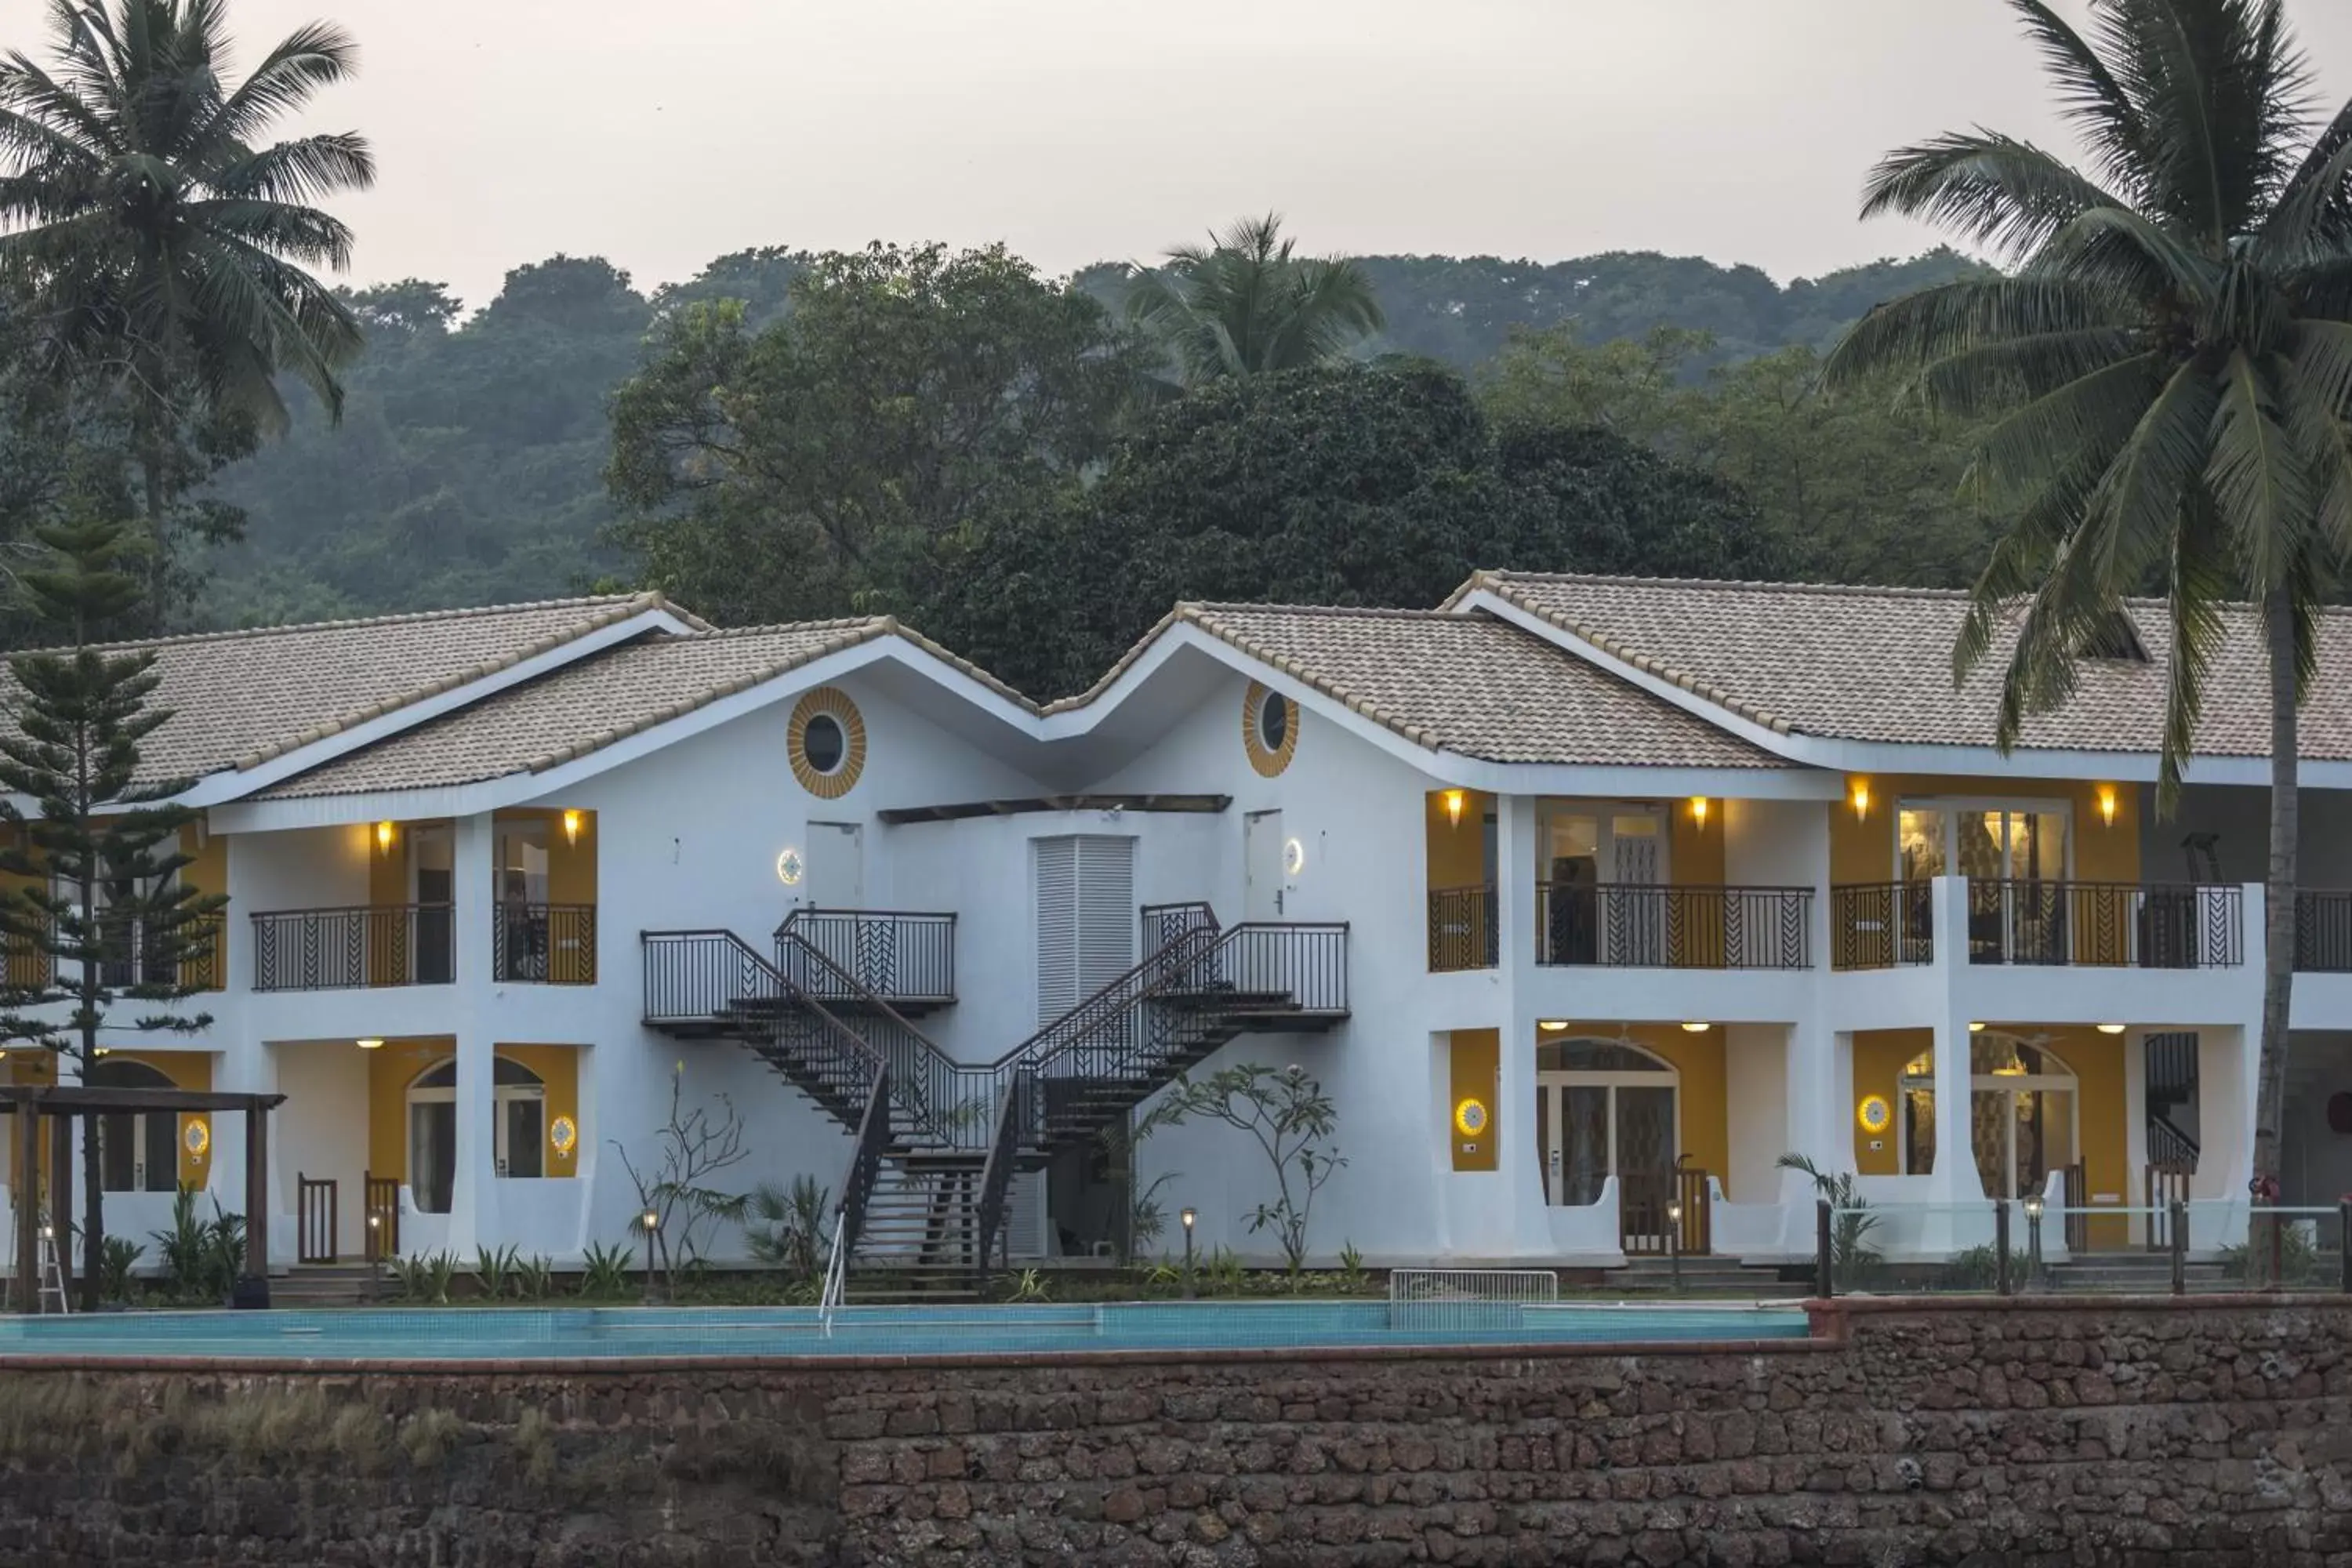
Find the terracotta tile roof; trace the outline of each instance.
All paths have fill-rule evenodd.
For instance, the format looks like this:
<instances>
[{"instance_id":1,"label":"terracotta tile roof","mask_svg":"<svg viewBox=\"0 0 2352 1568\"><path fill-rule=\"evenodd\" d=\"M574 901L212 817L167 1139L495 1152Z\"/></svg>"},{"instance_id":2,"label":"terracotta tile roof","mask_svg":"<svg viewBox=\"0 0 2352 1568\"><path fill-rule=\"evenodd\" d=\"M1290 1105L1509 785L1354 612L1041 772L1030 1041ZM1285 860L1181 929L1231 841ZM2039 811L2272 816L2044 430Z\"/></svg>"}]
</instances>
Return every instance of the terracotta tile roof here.
<instances>
[{"instance_id":1,"label":"terracotta tile roof","mask_svg":"<svg viewBox=\"0 0 2352 1568\"><path fill-rule=\"evenodd\" d=\"M197 777L227 770L242 770L499 670L650 609L669 608L658 595L593 597L206 634L120 645L110 650L152 649L162 681L153 702L173 714L143 747L142 782ZM14 709L14 682L0 674L0 707ZM702 624L673 609L689 626Z\"/></svg>"},{"instance_id":2,"label":"terracotta tile roof","mask_svg":"<svg viewBox=\"0 0 2352 1568\"><path fill-rule=\"evenodd\" d=\"M1954 591L1481 573L1453 595L1449 608L1482 588L1590 644L1745 718L1781 732L1873 742L1987 746L1993 741L2000 683L2013 633L1956 690L1950 653L1967 611L1968 595ZM2061 710L2030 720L2021 743L2027 748L2152 753L2159 748L2171 637L2161 604L2134 601L2127 608L2147 659L2099 658L2084 663L2076 693ZM2266 756L2270 704L2258 621L2250 606L2225 609L2226 639L2211 672L2196 751L2216 756ZM2302 754L2315 760L2352 760L2352 613L2328 613L2319 634L2322 670L2303 711Z\"/></svg>"},{"instance_id":3,"label":"terracotta tile roof","mask_svg":"<svg viewBox=\"0 0 2352 1568\"><path fill-rule=\"evenodd\" d=\"M871 617L648 638L614 647L282 783L257 798L275 799L460 785L554 767L782 674L816 658L897 631L889 617Z\"/></svg>"},{"instance_id":4,"label":"terracotta tile roof","mask_svg":"<svg viewBox=\"0 0 2352 1568\"><path fill-rule=\"evenodd\" d=\"M1673 707L1517 627L1489 617L1424 611L1225 605L1184 605L1171 618L1190 623L1425 747L1499 763L1711 768L1782 768L1791 764Z\"/></svg>"}]
</instances>

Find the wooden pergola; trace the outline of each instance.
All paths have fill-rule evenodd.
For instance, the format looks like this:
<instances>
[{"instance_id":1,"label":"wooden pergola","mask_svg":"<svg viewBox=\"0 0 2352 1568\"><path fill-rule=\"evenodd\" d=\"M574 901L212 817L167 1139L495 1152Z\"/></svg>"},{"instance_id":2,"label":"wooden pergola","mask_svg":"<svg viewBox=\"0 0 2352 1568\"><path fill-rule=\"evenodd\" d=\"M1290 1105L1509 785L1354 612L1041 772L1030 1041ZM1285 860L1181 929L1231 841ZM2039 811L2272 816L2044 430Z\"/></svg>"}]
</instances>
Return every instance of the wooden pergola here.
<instances>
[{"instance_id":1,"label":"wooden pergola","mask_svg":"<svg viewBox=\"0 0 2352 1568\"><path fill-rule=\"evenodd\" d=\"M283 1094L78 1086L0 1085L0 1111L14 1123L16 1169L13 1184L16 1246L15 1309L21 1312L37 1312L39 1301L38 1237L42 1222L37 1127L43 1118L54 1119L61 1134L51 1139L50 1192L56 1210L47 1216L63 1262L71 1251L75 1182L72 1123L104 1115L244 1113L246 1120L246 1275L268 1278L268 1111L285 1102Z\"/></svg>"}]
</instances>

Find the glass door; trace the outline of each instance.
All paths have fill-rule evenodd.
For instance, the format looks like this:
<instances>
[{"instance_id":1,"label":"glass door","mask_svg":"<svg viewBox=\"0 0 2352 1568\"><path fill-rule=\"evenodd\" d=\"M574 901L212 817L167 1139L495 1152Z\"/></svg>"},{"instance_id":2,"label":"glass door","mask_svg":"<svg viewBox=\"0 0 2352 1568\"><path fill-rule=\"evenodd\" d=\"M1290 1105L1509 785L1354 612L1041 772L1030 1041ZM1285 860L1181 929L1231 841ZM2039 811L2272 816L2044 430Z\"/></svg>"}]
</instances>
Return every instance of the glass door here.
<instances>
[{"instance_id":1,"label":"glass door","mask_svg":"<svg viewBox=\"0 0 2352 1568\"><path fill-rule=\"evenodd\" d=\"M495 899L499 942L499 979L529 983L547 980L550 952L547 825L543 818L500 822L497 826Z\"/></svg>"},{"instance_id":2,"label":"glass door","mask_svg":"<svg viewBox=\"0 0 2352 1568\"><path fill-rule=\"evenodd\" d=\"M1555 964L1662 964L1667 957L1665 833L1660 813L1652 805L1562 809L1550 811L1545 822L1540 921L1543 962Z\"/></svg>"},{"instance_id":3,"label":"glass door","mask_svg":"<svg viewBox=\"0 0 2352 1568\"><path fill-rule=\"evenodd\" d=\"M449 1213L454 1188L456 1108L453 1097L430 1100L412 1100L410 1107L410 1180L414 1199L419 1211L438 1214Z\"/></svg>"},{"instance_id":4,"label":"glass door","mask_svg":"<svg viewBox=\"0 0 2352 1568\"><path fill-rule=\"evenodd\" d=\"M1630 1182L1664 1173L1670 1187L1678 1131L1677 1080L1673 1068L1632 1045L1607 1041L1572 1041L1538 1047L1538 1130L1544 1144L1547 1200L1560 1206L1597 1204L1609 1177L1619 1177L1621 1191Z\"/></svg>"}]
</instances>

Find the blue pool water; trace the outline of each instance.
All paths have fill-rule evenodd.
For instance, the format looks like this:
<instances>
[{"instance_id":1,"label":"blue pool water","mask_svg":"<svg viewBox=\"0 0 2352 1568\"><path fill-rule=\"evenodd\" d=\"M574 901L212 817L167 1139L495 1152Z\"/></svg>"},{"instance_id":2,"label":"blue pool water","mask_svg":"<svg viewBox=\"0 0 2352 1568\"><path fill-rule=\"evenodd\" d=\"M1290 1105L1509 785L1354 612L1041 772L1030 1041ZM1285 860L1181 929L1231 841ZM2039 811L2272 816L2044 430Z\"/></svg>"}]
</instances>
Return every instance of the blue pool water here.
<instances>
[{"instance_id":1,"label":"blue pool water","mask_svg":"<svg viewBox=\"0 0 2352 1568\"><path fill-rule=\"evenodd\" d=\"M110 1313L58 1317L0 1317L0 1357L547 1360L616 1357L813 1356L913 1356L1097 1352L1577 1343L1630 1344L1803 1337L1808 1326L1802 1311L1780 1308L1606 1306L1568 1303L1376 1302L1166 1302L1071 1306L845 1307L827 1328L814 1309L506 1308Z\"/></svg>"}]
</instances>

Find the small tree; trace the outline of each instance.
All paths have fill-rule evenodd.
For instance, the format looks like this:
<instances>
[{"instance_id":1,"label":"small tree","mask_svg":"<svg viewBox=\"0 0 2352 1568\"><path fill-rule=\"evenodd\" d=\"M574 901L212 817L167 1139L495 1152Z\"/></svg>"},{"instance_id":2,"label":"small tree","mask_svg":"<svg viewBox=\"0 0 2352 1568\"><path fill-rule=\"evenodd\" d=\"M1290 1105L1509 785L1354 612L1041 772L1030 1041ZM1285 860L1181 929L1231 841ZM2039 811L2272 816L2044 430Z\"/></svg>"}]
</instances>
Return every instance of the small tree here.
<instances>
[{"instance_id":1,"label":"small tree","mask_svg":"<svg viewBox=\"0 0 2352 1568\"><path fill-rule=\"evenodd\" d=\"M648 1300L656 1272L666 1293L674 1298L679 1274L698 1257L699 1233L707 1224L742 1222L750 1205L750 1194L729 1194L707 1184L711 1176L748 1157L742 1120L728 1096L719 1096L719 1114L714 1117L706 1107L687 1110L682 1104L683 1062L674 1070L668 1120L656 1135L656 1159L641 1171L624 1144L612 1143L638 1197L640 1215L655 1216L648 1248Z\"/></svg>"},{"instance_id":2,"label":"small tree","mask_svg":"<svg viewBox=\"0 0 2352 1568\"><path fill-rule=\"evenodd\" d=\"M1293 1275L1303 1268L1311 1205L1321 1186L1349 1162L1328 1143L1336 1132L1337 1108L1318 1081L1295 1064L1280 1072L1255 1063L1225 1068L1203 1079L1180 1079L1138 1127L1138 1139L1160 1126L1180 1125L1194 1117L1221 1121L1252 1136L1273 1167L1277 1196L1273 1203L1261 1203L1243 1216L1252 1234L1273 1229Z\"/></svg>"},{"instance_id":3,"label":"small tree","mask_svg":"<svg viewBox=\"0 0 2352 1568\"><path fill-rule=\"evenodd\" d=\"M156 1010L126 1021L115 1013L118 1003L175 1004L194 994L189 961L213 955L213 918L228 900L182 885L181 831L197 813L169 802L189 781L142 778L142 745L171 715L149 703L160 682L152 651L110 651L90 645L142 603L141 584L124 567L131 552L127 526L104 521L55 525L36 532L52 559L20 577L30 614L58 631L68 647L14 657L13 727L0 735L0 819L16 829L0 847L0 871L26 880L0 897L0 939L5 940L5 980L0 984L0 1039L56 1052L87 1076L106 1030L193 1034L210 1027L209 1015ZM96 1310L104 1272L101 1149L96 1135L84 1139L84 1308Z\"/></svg>"}]
</instances>

